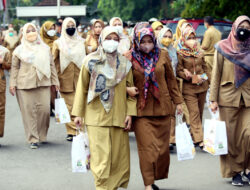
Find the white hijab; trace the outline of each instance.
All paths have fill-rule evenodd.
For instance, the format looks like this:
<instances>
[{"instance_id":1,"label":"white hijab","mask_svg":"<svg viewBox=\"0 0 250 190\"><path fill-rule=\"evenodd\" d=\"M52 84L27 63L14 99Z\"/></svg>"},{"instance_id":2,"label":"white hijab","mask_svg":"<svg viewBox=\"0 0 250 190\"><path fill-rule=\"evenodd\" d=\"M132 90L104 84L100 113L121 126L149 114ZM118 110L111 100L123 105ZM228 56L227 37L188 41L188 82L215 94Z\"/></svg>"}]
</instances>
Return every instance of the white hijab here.
<instances>
[{"instance_id":1,"label":"white hijab","mask_svg":"<svg viewBox=\"0 0 250 190\"><path fill-rule=\"evenodd\" d=\"M58 44L58 47L60 51L60 69L62 74L71 62L73 62L80 70L82 65L84 57L86 56L84 41L84 39L78 35L77 29L75 32L73 36L70 36L66 33L67 25L69 22L73 22L76 27L76 23L74 19L70 17L68 17L63 20L61 36L58 40L54 41Z\"/></svg>"},{"instance_id":2,"label":"white hijab","mask_svg":"<svg viewBox=\"0 0 250 190\"><path fill-rule=\"evenodd\" d=\"M36 68L37 75L40 81L41 80L42 80L45 75L48 78L50 78L51 74L50 64L51 60L51 55L49 46L46 45L41 39L38 31L35 25L31 23L28 23L24 25L23 30L23 36L21 42L21 44L14 50L13 55L17 56L22 62L28 63L32 65ZM36 30L37 34L37 40L33 42L29 42L27 39L27 33L26 33L29 26L31 26Z\"/></svg>"},{"instance_id":3,"label":"white hijab","mask_svg":"<svg viewBox=\"0 0 250 190\"><path fill-rule=\"evenodd\" d=\"M118 35L120 36L120 40L118 48L118 52L123 55L125 52L126 54L127 50L128 52L131 46L131 43L129 37L127 36L123 33ZM121 23L123 28L123 22L121 18L117 17L113 17L110 21L109 24L110 22L110 26L114 26L114 22L117 20L119 20Z\"/></svg>"}]
</instances>

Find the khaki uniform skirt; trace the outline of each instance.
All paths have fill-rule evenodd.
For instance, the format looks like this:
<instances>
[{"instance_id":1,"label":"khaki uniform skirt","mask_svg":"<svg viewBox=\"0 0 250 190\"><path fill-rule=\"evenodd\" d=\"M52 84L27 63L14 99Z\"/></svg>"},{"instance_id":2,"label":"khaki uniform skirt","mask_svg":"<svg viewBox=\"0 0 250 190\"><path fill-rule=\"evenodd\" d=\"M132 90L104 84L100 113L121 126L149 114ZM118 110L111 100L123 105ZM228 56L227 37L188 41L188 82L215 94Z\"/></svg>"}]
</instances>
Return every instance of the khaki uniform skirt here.
<instances>
[{"instance_id":1,"label":"khaki uniform skirt","mask_svg":"<svg viewBox=\"0 0 250 190\"><path fill-rule=\"evenodd\" d=\"M26 137L28 142L31 143L43 142L47 140L47 134L49 126L50 118L50 87L37 87L39 88L20 90L22 89L17 89L16 93L17 99L21 112L25 131Z\"/></svg>"},{"instance_id":2,"label":"khaki uniform skirt","mask_svg":"<svg viewBox=\"0 0 250 190\"><path fill-rule=\"evenodd\" d=\"M171 121L171 116L162 116L160 117L152 116L150 117L133 117L133 123L137 144L140 163L140 167L145 186L153 184L155 180L158 180L168 178L169 167L170 163L169 146L170 133Z\"/></svg>"}]
</instances>

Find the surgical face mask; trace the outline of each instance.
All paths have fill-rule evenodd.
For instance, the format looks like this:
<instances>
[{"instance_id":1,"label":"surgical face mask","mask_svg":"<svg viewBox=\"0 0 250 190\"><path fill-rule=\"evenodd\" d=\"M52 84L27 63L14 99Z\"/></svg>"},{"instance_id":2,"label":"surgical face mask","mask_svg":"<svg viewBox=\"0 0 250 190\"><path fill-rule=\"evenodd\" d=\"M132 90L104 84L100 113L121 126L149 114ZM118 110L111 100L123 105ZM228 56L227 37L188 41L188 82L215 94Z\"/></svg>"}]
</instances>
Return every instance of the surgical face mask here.
<instances>
[{"instance_id":1,"label":"surgical face mask","mask_svg":"<svg viewBox=\"0 0 250 190\"><path fill-rule=\"evenodd\" d=\"M26 34L26 37L27 41L31 42L35 42L33 41L37 40L37 36L38 36L37 32L30 32Z\"/></svg>"},{"instance_id":2,"label":"surgical face mask","mask_svg":"<svg viewBox=\"0 0 250 190\"><path fill-rule=\"evenodd\" d=\"M238 28L236 31L236 36L239 41L244 41L248 39L250 35L250 30L242 28Z\"/></svg>"},{"instance_id":3,"label":"surgical face mask","mask_svg":"<svg viewBox=\"0 0 250 190\"><path fill-rule=\"evenodd\" d=\"M172 45L173 40L170 38L162 38L161 42L163 46L164 45L166 47L168 47L171 43Z\"/></svg>"},{"instance_id":4,"label":"surgical face mask","mask_svg":"<svg viewBox=\"0 0 250 190\"><path fill-rule=\"evenodd\" d=\"M118 47L119 43L118 41L112 40L104 40L102 44L102 46L105 52L110 53L112 53L116 51Z\"/></svg>"},{"instance_id":5,"label":"surgical face mask","mask_svg":"<svg viewBox=\"0 0 250 190\"><path fill-rule=\"evenodd\" d=\"M66 32L69 36L73 36L75 32L76 28L68 28L67 27Z\"/></svg>"},{"instance_id":6,"label":"surgical face mask","mask_svg":"<svg viewBox=\"0 0 250 190\"><path fill-rule=\"evenodd\" d=\"M78 32L82 32L83 31L81 27L79 27L77 28Z\"/></svg>"},{"instance_id":7,"label":"surgical face mask","mask_svg":"<svg viewBox=\"0 0 250 190\"><path fill-rule=\"evenodd\" d=\"M119 26L115 26L115 27L117 30L119 35L121 35L123 32L123 27L118 25Z\"/></svg>"},{"instance_id":8,"label":"surgical face mask","mask_svg":"<svg viewBox=\"0 0 250 190\"><path fill-rule=\"evenodd\" d=\"M9 32L9 36L12 37L14 36L13 32Z\"/></svg>"},{"instance_id":9,"label":"surgical face mask","mask_svg":"<svg viewBox=\"0 0 250 190\"><path fill-rule=\"evenodd\" d=\"M47 32L48 36L52 37L56 35L56 31L54 30L50 30L48 31Z\"/></svg>"},{"instance_id":10,"label":"surgical face mask","mask_svg":"<svg viewBox=\"0 0 250 190\"><path fill-rule=\"evenodd\" d=\"M188 39L185 43L189 48L193 49L197 47L198 45L198 44L197 40L191 39L189 41Z\"/></svg>"},{"instance_id":11,"label":"surgical face mask","mask_svg":"<svg viewBox=\"0 0 250 190\"><path fill-rule=\"evenodd\" d=\"M148 54L149 53L153 50L154 46L154 44L152 43L148 43L146 44L141 44L140 46L140 50L144 53Z\"/></svg>"}]
</instances>

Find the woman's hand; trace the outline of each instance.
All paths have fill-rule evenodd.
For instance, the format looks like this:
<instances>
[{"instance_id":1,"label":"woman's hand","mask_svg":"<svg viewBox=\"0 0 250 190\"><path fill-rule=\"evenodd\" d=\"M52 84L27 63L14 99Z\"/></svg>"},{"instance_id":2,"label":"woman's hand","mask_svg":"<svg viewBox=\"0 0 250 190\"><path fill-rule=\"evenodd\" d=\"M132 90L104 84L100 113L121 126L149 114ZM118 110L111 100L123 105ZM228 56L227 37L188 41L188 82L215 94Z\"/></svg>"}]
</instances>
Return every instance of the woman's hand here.
<instances>
[{"instance_id":1,"label":"woman's hand","mask_svg":"<svg viewBox=\"0 0 250 190\"><path fill-rule=\"evenodd\" d=\"M201 75L198 75L198 83L201 84L204 82L203 77L202 79Z\"/></svg>"},{"instance_id":2,"label":"woman's hand","mask_svg":"<svg viewBox=\"0 0 250 190\"><path fill-rule=\"evenodd\" d=\"M12 96L15 96L16 92L16 87L10 87L9 89L9 93L10 92Z\"/></svg>"},{"instance_id":3,"label":"woman's hand","mask_svg":"<svg viewBox=\"0 0 250 190\"><path fill-rule=\"evenodd\" d=\"M192 73L186 69L184 69L184 73L187 79L190 80L192 77Z\"/></svg>"},{"instance_id":4,"label":"woman's hand","mask_svg":"<svg viewBox=\"0 0 250 190\"><path fill-rule=\"evenodd\" d=\"M139 94L138 88L136 87L127 87L127 92L129 95L129 96L133 97Z\"/></svg>"},{"instance_id":5,"label":"woman's hand","mask_svg":"<svg viewBox=\"0 0 250 190\"><path fill-rule=\"evenodd\" d=\"M76 125L77 126L82 126L82 118L80 117L76 117L74 120L74 122Z\"/></svg>"},{"instance_id":6,"label":"woman's hand","mask_svg":"<svg viewBox=\"0 0 250 190\"><path fill-rule=\"evenodd\" d=\"M132 121L132 117L130 116L126 116L125 122L125 126L124 130L127 131L129 131L131 129Z\"/></svg>"},{"instance_id":7,"label":"woman's hand","mask_svg":"<svg viewBox=\"0 0 250 190\"><path fill-rule=\"evenodd\" d=\"M178 104L176 108L177 110L177 114L179 115L183 113L183 111L182 104Z\"/></svg>"},{"instance_id":8,"label":"woman's hand","mask_svg":"<svg viewBox=\"0 0 250 190\"><path fill-rule=\"evenodd\" d=\"M216 102L212 102L210 106L211 106L211 109L213 113L217 113L216 112L218 109L218 103Z\"/></svg>"}]
</instances>

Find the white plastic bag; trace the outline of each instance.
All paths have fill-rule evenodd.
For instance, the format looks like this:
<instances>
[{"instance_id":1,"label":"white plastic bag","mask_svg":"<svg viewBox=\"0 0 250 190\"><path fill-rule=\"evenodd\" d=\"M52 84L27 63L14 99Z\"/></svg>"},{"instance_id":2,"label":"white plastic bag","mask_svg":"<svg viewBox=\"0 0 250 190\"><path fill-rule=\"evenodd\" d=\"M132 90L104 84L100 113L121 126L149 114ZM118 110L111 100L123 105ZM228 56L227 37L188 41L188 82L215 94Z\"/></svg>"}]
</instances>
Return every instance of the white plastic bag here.
<instances>
[{"instance_id":1,"label":"white plastic bag","mask_svg":"<svg viewBox=\"0 0 250 190\"><path fill-rule=\"evenodd\" d=\"M178 124L176 127L176 133L175 131L176 139L177 157L179 161L193 159L195 155L195 149L190 133L186 124L182 122L182 116L177 116L178 118Z\"/></svg>"},{"instance_id":2,"label":"white plastic bag","mask_svg":"<svg viewBox=\"0 0 250 190\"><path fill-rule=\"evenodd\" d=\"M60 124L69 123L71 120L70 115L65 102L64 98L61 98L61 96L58 90L57 95L57 99L55 99L55 116L56 124Z\"/></svg>"},{"instance_id":3,"label":"white plastic bag","mask_svg":"<svg viewBox=\"0 0 250 190\"><path fill-rule=\"evenodd\" d=\"M205 151L213 155L224 155L228 153L227 135L226 130L226 125L224 121L215 120L216 116L213 116L213 119L207 119L205 120L204 131L204 151Z\"/></svg>"},{"instance_id":4,"label":"white plastic bag","mask_svg":"<svg viewBox=\"0 0 250 190\"><path fill-rule=\"evenodd\" d=\"M85 173L90 169L90 157L89 142L87 132L80 132L77 136L73 137L72 148L71 152L72 162L72 172L76 172Z\"/></svg>"}]
</instances>

